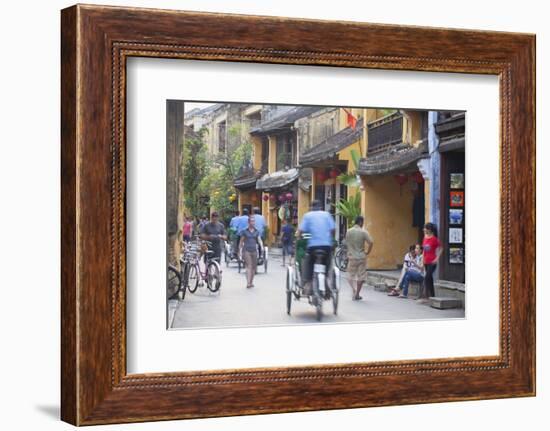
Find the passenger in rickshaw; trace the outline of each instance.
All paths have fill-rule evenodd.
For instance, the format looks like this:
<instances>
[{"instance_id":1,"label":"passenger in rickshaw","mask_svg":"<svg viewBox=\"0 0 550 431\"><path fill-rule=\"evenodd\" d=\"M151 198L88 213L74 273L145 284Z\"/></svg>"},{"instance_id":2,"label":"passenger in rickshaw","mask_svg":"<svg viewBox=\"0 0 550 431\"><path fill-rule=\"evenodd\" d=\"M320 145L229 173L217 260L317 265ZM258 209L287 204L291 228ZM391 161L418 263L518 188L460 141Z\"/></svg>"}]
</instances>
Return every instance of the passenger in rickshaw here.
<instances>
[{"instance_id":1,"label":"passenger in rickshaw","mask_svg":"<svg viewBox=\"0 0 550 431\"><path fill-rule=\"evenodd\" d=\"M306 253L303 259L301 267L303 288L303 295L312 295L312 283L314 259L313 257L315 250L320 250L326 253L326 260L327 272L331 265L331 253L334 242L335 224L333 217L329 212L322 210L322 204L318 199L311 202L311 210L305 214L297 231L296 235L299 239L304 232L310 235L307 246Z\"/></svg>"},{"instance_id":2,"label":"passenger in rickshaw","mask_svg":"<svg viewBox=\"0 0 550 431\"><path fill-rule=\"evenodd\" d=\"M234 215L231 219L229 225L228 234L231 246L231 258L233 259L237 257L238 243L238 225L240 214L238 210L237 210Z\"/></svg>"},{"instance_id":3,"label":"passenger in rickshaw","mask_svg":"<svg viewBox=\"0 0 550 431\"><path fill-rule=\"evenodd\" d=\"M260 207L253 207L253 216L255 220L255 227L258 231L261 239L265 242L265 233L266 221L264 217L261 213ZM263 250L258 245L258 254L260 258L260 264L263 264Z\"/></svg>"}]
</instances>

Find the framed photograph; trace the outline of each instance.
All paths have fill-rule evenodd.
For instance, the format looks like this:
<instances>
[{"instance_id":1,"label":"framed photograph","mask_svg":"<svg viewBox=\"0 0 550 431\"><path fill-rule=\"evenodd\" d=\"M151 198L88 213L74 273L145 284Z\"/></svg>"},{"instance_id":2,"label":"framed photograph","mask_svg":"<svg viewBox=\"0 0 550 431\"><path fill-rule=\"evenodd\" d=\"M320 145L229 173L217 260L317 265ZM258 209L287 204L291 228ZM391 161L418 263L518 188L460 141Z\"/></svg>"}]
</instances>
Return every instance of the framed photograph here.
<instances>
[{"instance_id":1,"label":"framed photograph","mask_svg":"<svg viewBox=\"0 0 550 431\"><path fill-rule=\"evenodd\" d=\"M368 280L373 286L360 287L350 296L349 285L355 277L365 277L354 263L348 268L344 261L348 257L344 246L335 247L335 268L322 257L314 264L310 242L322 252L331 247L333 239L326 237L323 221L330 221L334 227L334 237L351 243L358 230L352 228L355 217L339 210L351 202L361 210L370 237L384 236L394 247L369 253L369 262L377 271L378 281L390 283L398 281L394 263L401 260L418 236L418 229L408 228L419 218L423 223L435 209L428 200L413 213L404 214L401 208L419 204L424 196L436 193L436 180L444 175L438 167L433 170L434 181L424 183L418 164L432 160L428 147L435 146L435 137L417 146L403 138L403 129L407 135L427 135L431 116L439 124L464 115L461 111L410 109L385 107L276 104L253 101L196 101L169 99L166 103L167 145L166 184L184 184L183 190L167 187L166 233L168 277L167 288L168 329L247 328L318 325L430 319L460 319L465 317L465 308L449 309L424 308L420 314L414 302L393 301L385 292L374 291L374 275ZM304 280L308 263L326 283L325 292L319 300ZM464 271L452 274L442 268L440 277L455 287L464 286ZM462 229L450 229L450 239L441 238L443 248L450 243L462 243ZM403 193L395 178L406 178L416 193ZM367 315L360 303L366 295L373 307ZM453 158L464 162L465 152L461 148L451 152ZM144 196L126 198L130 208L134 208ZM137 266L148 272L147 264L160 250ZM132 231L135 217L128 213L127 224ZM377 214L368 210L375 205L386 208ZM399 226L388 230L386 220L391 220ZM370 185L362 191L357 177ZM447 215L446 208L438 208L442 218ZM360 158L356 167L353 159L354 153ZM148 124L137 117L135 124ZM181 169L172 169L178 159ZM361 199L347 200L350 194ZM388 175L388 163L394 176ZM380 132L390 126L390 133Z\"/></svg>"},{"instance_id":2,"label":"framed photograph","mask_svg":"<svg viewBox=\"0 0 550 431\"><path fill-rule=\"evenodd\" d=\"M464 174L462 173L451 173L450 176L450 188L453 189L464 189Z\"/></svg>"},{"instance_id":3,"label":"framed photograph","mask_svg":"<svg viewBox=\"0 0 550 431\"><path fill-rule=\"evenodd\" d=\"M70 424L85 425L528 396L535 395L535 298L530 293L535 283L534 35L82 5L62 10L61 196L62 208L62 351L61 417ZM468 269L449 264L440 287L462 276L465 308L442 310L387 295L386 287L397 280L404 257L421 234L425 221L443 225L452 215L437 202L451 192L451 207L462 207L468 191L468 228ZM360 229L369 231L375 244L366 264L349 260L343 248L324 247L324 241L342 240ZM448 174L465 167L464 190L447 190ZM385 307L401 307L406 316L369 319ZM464 263L464 249L447 243L450 263ZM409 344L410 334L428 328L435 336ZM390 232L395 250L384 250L379 232ZM335 232L328 239L315 236L321 231ZM288 241L296 232L306 243ZM352 341L367 336L368 346ZM319 219L330 228L319 231Z\"/></svg>"},{"instance_id":4,"label":"framed photograph","mask_svg":"<svg viewBox=\"0 0 550 431\"><path fill-rule=\"evenodd\" d=\"M452 247L450 248L449 249L449 263L452 264L464 264L464 248L460 247Z\"/></svg>"},{"instance_id":5,"label":"framed photograph","mask_svg":"<svg viewBox=\"0 0 550 431\"><path fill-rule=\"evenodd\" d=\"M463 229L461 228L450 228L449 231L449 243L458 244L462 244L463 240Z\"/></svg>"},{"instance_id":6,"label":"framed photograph","mask_svg":"<svg viewBox=\"0 0 550 431\"><path fill-rule=\"evenodd\" d=\"M453 207L463 207L464 205L464 192L462 191L451 191L450 194L450 206Z\"/></svg>"},{"instance_id":7,"label":"framed photograph","mask_svg":"<svg viewBox=\"0 0 550 431\"><path fill-rule=\"evenodd\" d=\"M454 225L461 225L463 222L464 209L449 209L449 224Z\"/></svg>"}]
</instances>

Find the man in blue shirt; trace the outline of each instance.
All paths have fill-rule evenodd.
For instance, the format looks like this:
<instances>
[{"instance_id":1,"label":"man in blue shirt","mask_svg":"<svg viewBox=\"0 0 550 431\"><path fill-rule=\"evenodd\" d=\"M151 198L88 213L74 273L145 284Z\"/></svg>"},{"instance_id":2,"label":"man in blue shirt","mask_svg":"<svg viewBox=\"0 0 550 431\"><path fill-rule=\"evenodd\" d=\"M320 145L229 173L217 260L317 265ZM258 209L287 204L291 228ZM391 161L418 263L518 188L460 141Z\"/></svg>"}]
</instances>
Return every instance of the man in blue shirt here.
<instances>
[{"instance_id":1,"label":"man in blue shirt","mask_svg":"<svg viewBox=\"0 0 550 431\"><path fill-rule=\"evenodd\" d=\"M313 272L313 260L312 256L314 250L324 250L327 254L327 269L330 264L331 258L331 253L334 241L335 227L335 223L331 214L322 210L322 206L320 201L314 200L311 205L311 210L305 214L296 234L299 238L301 234L306 233L310 235L308 242L307 249L302 270L302 277L304 284L304 294L311 294L311 283Z\"/></svg>"},{"instance_id":2,"label":"man in blue shirt","mask_svg":"<svg viewBox=\"0 0 550 431\"><path fill-rule=\"evenodd\" d=\"M255 228L258 230L260 238L264 241L265 239L265 232L266 222L264 216L262 215L259 207L253 207L253 216L255 220ZM260 245L258 245L258 255L260 256L259 263L261 265L263 264L262 251Z\"/></svg>"},{"instance_id":3,"label":"man in blue shirt","mask_svg":"<svg viewBox=\"0 0 550 431\"><path fill-rule=\"evenodd\" d=\"M266 224L266 222L264 216L262 215L259 207L256 207L253 209L255 221L255 227L259 232L261 238L265 240L264 235Z\"/></svg>"},{"instance_id":4,"label":"man in blue shirt","mask_svg":"<svg viewBox=\"0 0 550 431\"><path fill-rule=\"evenodd\" d=\"M236 218L234 227L235 227L237 235L239 235L241 231L247 228L248 226L249 211L248 208L244 208L242 212L242 215Z\"/></svg>"},{"instance_id":5,"label":"man in blue shirt","mask_svg":"<svg viewBox=\"0 0 550 431\"><path fill-rule=\"evenodd\" d=\"M239 216L240 214L238 210L235 213L234 217L231 218L229 225L229 238L231 242L231 258L235 258L237 254L238 242L238 227L237 229Z\"/></svg>"}]
</instances>

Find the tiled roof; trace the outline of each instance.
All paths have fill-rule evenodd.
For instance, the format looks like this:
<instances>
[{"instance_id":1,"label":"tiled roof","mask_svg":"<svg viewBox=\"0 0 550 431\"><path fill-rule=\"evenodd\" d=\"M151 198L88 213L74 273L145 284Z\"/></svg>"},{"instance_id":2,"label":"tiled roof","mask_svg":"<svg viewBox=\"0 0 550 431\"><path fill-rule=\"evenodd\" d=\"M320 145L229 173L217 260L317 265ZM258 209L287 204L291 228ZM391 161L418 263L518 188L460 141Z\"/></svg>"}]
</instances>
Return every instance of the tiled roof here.
<instances>
[{"instance_id":1,"label":"tiled roof","mask_svg":"<svg viewBox=\"0 0 550 431\"><path fill-rule=\"evenodd\" d=\"M393 147L376 155L361 159L358 167L357 174L366 176L373 175L385 175L405 171L416 166L417 161L428 156L426 149L426 143L424 142L416 148L405 144Z\"/></svg>"},{"instance_id":2,"label":"tiled roof","mask_svg":"<svg viewBox=\"0 0 550 431\"><path fill-rule=\"evenodd\" d=\"M299 119L310 115L324 108L325 107L307 106L298 106L286 112L281 115L261 124L258 126L250 130L250 134L257 135L271 133L288 129Z\"/></svg>"},{"instance_id":3,"label":"tiled roof","mask_svg":"<svg viewBox=\"0 0 550 431\"><path fill-rule=\"evenodd\" d=\"M355 128L348 127L340 131L318 144L313 146L300 156L300 166L310 166L317 162L333 158L336 154L338 152L357 141L361 138L364 129L363 124L363 117L357 123Z\"/></svg>"},{"instance_id":4,"label":"tiled roof","mask_svg":"<svg viewBox=\"0 0 550 431\"><path fill-rule=\"evenodd\" d=\"M256 188L260 190L269 190L283 187L293 182L298 179L299 173L298 169L294 168L285 171L278 171L270 174L266 174L256 181Z\"/></svg>"}]
</instances>

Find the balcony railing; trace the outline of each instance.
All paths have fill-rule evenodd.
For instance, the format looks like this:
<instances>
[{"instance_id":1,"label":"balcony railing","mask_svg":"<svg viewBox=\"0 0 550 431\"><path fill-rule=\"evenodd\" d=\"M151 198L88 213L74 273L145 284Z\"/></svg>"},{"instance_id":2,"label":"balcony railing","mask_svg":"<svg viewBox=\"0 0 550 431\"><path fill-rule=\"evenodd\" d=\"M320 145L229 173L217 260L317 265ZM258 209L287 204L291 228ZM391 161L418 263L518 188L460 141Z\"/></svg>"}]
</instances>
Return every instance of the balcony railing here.
<instances>
[{"instance_id":1,"label":"balcony railing","mask_svg":"<svg viewBox=\"0 0 550 431\"><path fill-rule=\"evenodd\" d=\"M368 124L368 153L370 154L379 152L402 142L403 126L403 115L397 112L374 121Z\"/></svg>"}]
</instances>

